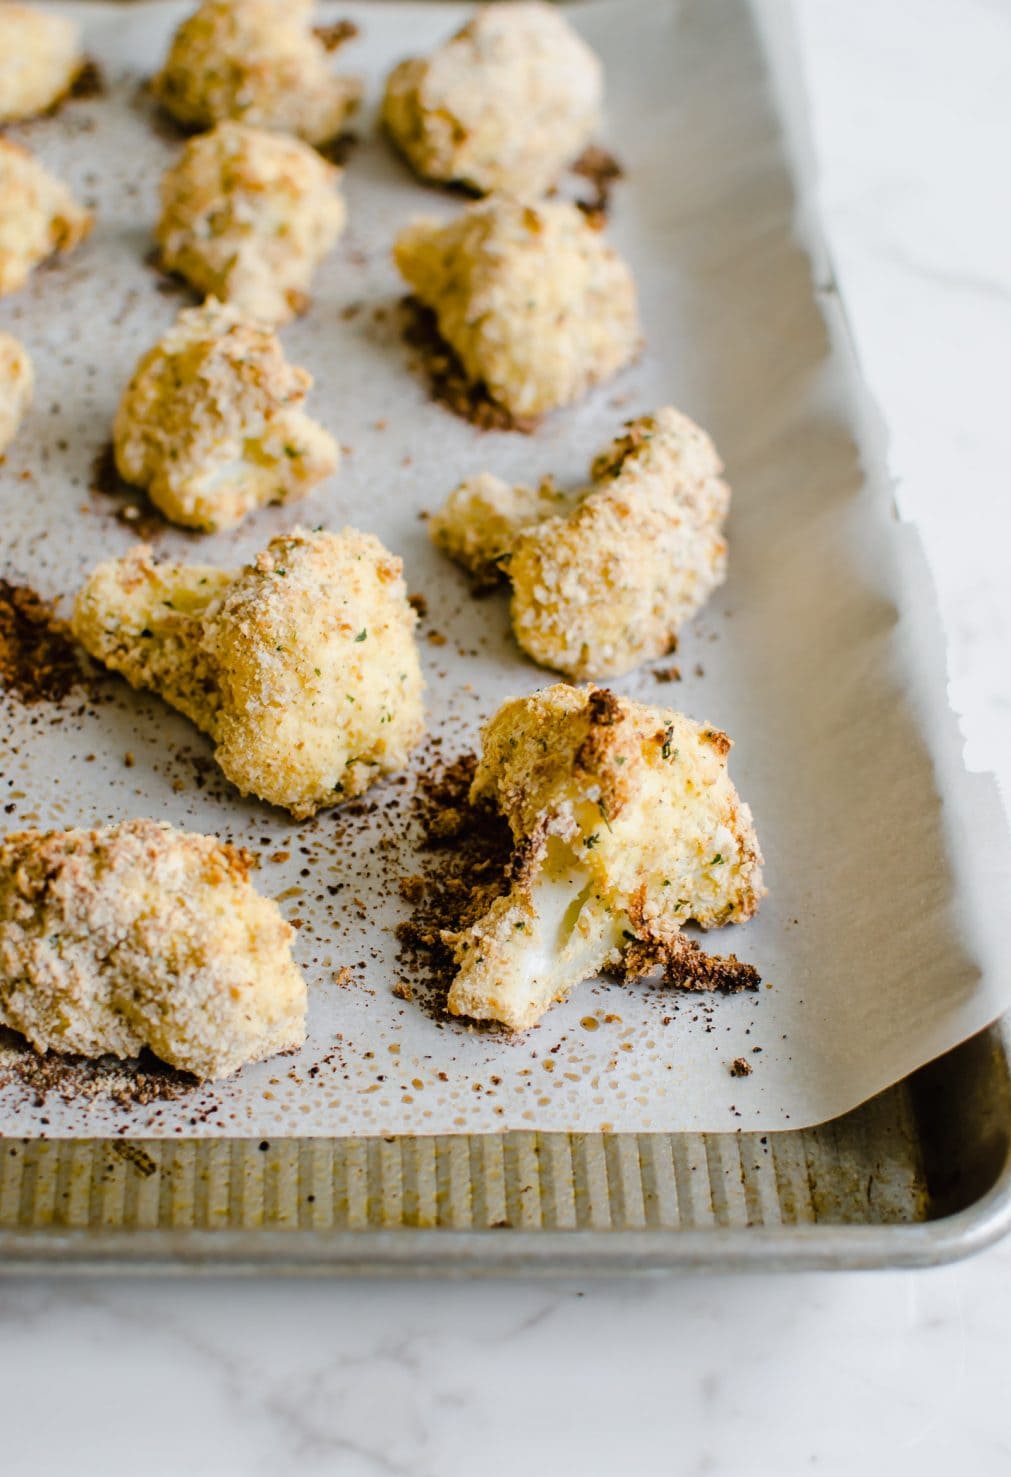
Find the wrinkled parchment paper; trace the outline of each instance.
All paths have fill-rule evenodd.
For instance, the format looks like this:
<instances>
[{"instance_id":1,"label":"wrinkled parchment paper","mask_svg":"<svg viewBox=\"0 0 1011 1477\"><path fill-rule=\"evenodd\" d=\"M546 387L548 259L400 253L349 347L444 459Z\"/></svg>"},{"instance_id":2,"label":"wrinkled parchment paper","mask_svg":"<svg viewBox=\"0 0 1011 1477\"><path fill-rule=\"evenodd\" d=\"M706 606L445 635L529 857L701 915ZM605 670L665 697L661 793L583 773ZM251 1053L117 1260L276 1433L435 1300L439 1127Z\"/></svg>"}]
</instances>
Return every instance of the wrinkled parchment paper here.
<instances>
[{"instance_id":1,"label":"wrinkled parchment paper","mask_svg":"<svg viewBox=\"0 0 1011 1477\"><path fill-rule=\"evenodd\" d=\"M705 1130L797 1128L845 1111L993 1020L1011 995L1007 947L1009 848L992 779L965 774L945 688L943 639L915 533L898 523L830 276L811 233L806 188L792 175L753 21L744 5L613 2L574 9L573 21L607 61L607 142L626 167L610 231L638 274L649 345L641 363L529 437L477 431L430 401L399 340L394 307L403 290L388 258L395 230L418 211L452 215L460 200L415 183L372 126L383 75L400 56L428 48L458 24L463 10L446 4L347 5L320 18L353 17L362 32L334 61L367 77L368 103L345 177L351 227L316 279L311 312L282 332L290 357L317 377L309 407L350 449L340 473L302 505L260 513L231 536L161 535L158 550L235 566L296 521L371 529L405 559L409 586L430 604L422 635L431 726L448 756L474 747L479 724L504 697L553 680L523 659L509 639L504 595L475 603L458 573L431 550L419 515L474 470L575 484L624 417L672 400L712 431L734 488L729 581L681 640L681 683L660 685L648 669L613 686L714 722L736 738L731 773L754 810L767 859L768 900L758 920L708 941L758 965L767 984L758 993L701 1002L653 985L587 984L518 1042L439 1022L391 991L403 976L391 930L410 913L395 880L416 871L412 833L330 813L305 826L237 796L207 770L208 743L158 701L117 687L115 702L24 709L6 702L0 774L9 826L92 825L144 813L252 846L265 860L256 880L300 926L296 951L310 983L309 1038L302 1053L246 1069L233 1081L148 1107L33 1101L21 1085L0 1092L0 1127L5 1134L345 1134L503 1130ZM4 575L67 598L96 560L127 550L136 534L114 519L115 503L90 493L91 470L134 362L189 299L184 289L166 289L148 262L159 177L182 145L142 92L184 5L75 6L109 90L15 132L98 210L91 241L0 305L0 323L27 341L39 380L34 409L0 472ZM752 1074L729 1073L743 1056Z\"/></svg>"}]
</instances>

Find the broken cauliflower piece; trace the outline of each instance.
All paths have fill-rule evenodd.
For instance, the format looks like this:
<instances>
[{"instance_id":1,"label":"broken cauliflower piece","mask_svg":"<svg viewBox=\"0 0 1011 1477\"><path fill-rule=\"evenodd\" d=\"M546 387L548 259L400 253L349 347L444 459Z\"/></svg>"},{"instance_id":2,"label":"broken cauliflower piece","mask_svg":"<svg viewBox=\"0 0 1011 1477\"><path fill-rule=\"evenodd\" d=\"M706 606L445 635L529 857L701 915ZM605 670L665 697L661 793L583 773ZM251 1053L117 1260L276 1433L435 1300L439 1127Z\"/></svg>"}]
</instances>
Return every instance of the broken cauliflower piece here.
<instances>
[{"instance_id":1,"label":"broken cauliflower piece","mask_svg":"<svg viewBox=\"0 0 1011 1477\"><path fill-rule=\"evenodd\" d=\"M557 490L550 478L544 478L536 489L511 485L486 472L464 480L450 495L443 507L427 521L428 531L434 543L469 573L478 589L497 584L503 578L499 560L508 554L522 530L556 513L566 500Z\"/></svg>"},{"instance_id":2,"label":"broken cauliflower piece","mask_svg":"<svg viewBox=\"0 0 1011 1477\"><path fill-rule=\"evenodd\" d=\"M739 798L726 770L730 740L719 731L671 711L638 704L598 688L577 689L561 683L528 697L507 702L484 729L482 754L471 790L472 801L489 800L508 819L516 845L511 885L476 923L447 936L458 969L447 1000L451 1012L524 1030L535 1023L553 1002L565 998L575 985L605 969L620 969L632 977L663 964L676 982L739 987L756 979L751 967L702 955L680 933L686 921L708 929L751 917L763 893L760 851L749 808Z\"/></svg>"},{"instance_id":3,"label":"broken cauliflower piece","mask_svg":"<svg viewBox=\"0 0 1011 1477\"><path fill-rule=\"evenodd\" d=\"M14 439L24 414L31 400L34 382L33 368L27 352L17 339L6 333L0 331L0 458Z\"/></svg>"},{"instance_id":4,"label":"broken cauliflower piece","mask_svg":"<svg viewBox=\"0 0 1011 1477\"><path fill-rule=\"evenodd\" d=\"M336 138L358 103L362 92L359 80L333 74L326 47L309 25L313 8L311 0L208 0L178 26L164 65L153 81L154 92L164 106L185 127L203 130L228 119L295 136L317 146Z\"/></svg>"},{"instance_id":5,"label":"broken cauliflower piece","mask_svg":"<svg viewBox=\"0 0 1011 1477\"><path fill-rule=\"evenodd\" d=\"M393 248L396 265L418 299L435 314L439 334L457 356L469 380L516 417L534 417L578 399L593 385L612 376L638 353L641 343L635 285L629 268L573 204L555 201L532 204L503 197L473 204L449 224L423 219L401 231Z\"/></svg>"},{"instance_id":6,"label":"broken cauliflower piece","mask_svg":"<svg viewBox=\"0 0 1011 1477\"><path fill-rule=\"evenodd\" d=\"M24 286L34 268L56 252L70 251L88 234L93 223L90 213L78 206L65 186L45 169L29 152L16 144L0 137L0 296L13 292Z\"/></svg>"},{"instance_id":7,"label":"broken cauliflower piece","mask_svg":"<svg viewBox=\"0 0 1011 1477\"><path fill-rule=\"evenodd\" d=\"M275 333L243 316L237 308L210 300L199 308L184 310L168 333L141 360L119 406L114 427L116 466L124 480L146 489L153 503L173 521L187 527L216 531L233 527L258 506L301 498L338 467L339 451L333 437L300 408L313 379L305 370L289 365Z\"/></svg>"},{"instance_id":8,"label":"broken cauliflower piece","mask_svg":"<svg viewBox=\"0 0 1011 1477\"><path fill-rule=\"evenodd\" d=\"M669 650L682 623L695 613L725 577L727 552L723 529L731 492L720 476L723 466L709 437L686 416L669 407L635 420L592 462L591 485L572 499L554 492L554 505L485 475L463 483L429 524L434 541L472 574L479 572L486 582L504 574L512 584L511 617L517 641L535 661L579 679L617 675Z\"/></svg>"},{"instance_id":9,"label":"broken cauliflower piece","mask_svg":"<svg viewBox=\"0 0 1011 1477\"><path fill-rule=\"evenodd\" d=\"M166 172L161 185L162 212L155 233L164 267L185 277L200 293L232 302L249 316L269 324L281 324L306 307L312 273L342 232L347 214L337 186L342 172L300 141L228 121L190 141L177 164Z\"/></svg>"},{"instance_id":10,"label":"broken cauliflower piece","mask_svg":"<svg viewBox=\"0 0 1011 1477\"><path fill-rule=\"evenodd\" d=\"M382 118L394 142L420 176L437 181L460 182L484 194L494 192L541 196L554 184L565 165L576 158L588 142L599 118L602 95L602 65L556 8L543 2L484 5L462 29L428 57L407 59L396 67L387 81Z\"/></svg>"},{"instance_id":11,"label":"broken cauliflower piece","mask_svg":"<svg viewBox=\"0 0 1011 1477\"><path fill-rule=\"evenodd\" d=\"M41 11L34 6L6 3L0 5L0 124L33 117L50 109L69 92L84 64L78 26L73 20Z\"/></svg>"},{"instance_id":12,"label":"broken cauliflower piece","mask_svg":"<svg viewBox=\"0 0 1011 1477\"><path fill-rule=\"evenodd\" d=\"M414 633L417 617L408 602L400 564L375 537L346 528L341 534L297 529L274 540L236 576L213 567L153 562L146 546L96 568L78 595L73 618L73 633L91 655L139 688L153 689L211 736L221 770L240 791L284 808L300 819L359 794L386 774L402 768L423 733L422 680Z\"/></svg>"},{"instance_id":13,"label":"broken cauliflower piece","mask_svg":"<svg viewBox=\"0 0 1011 1477\"><path fill-rule=\"evenodd\" d=\"M259 895L248 880L249 857L211 837L179 831L151 820L134 820L104 829L18 833L0 841L0 1024L23 1034L36 1050L132 1058L146 1047L167 1064L202 1078L224 1078L242 1066L303 1044L307 988L291 953L292 930L273 901Z\"/></svg>"}]
</instances>

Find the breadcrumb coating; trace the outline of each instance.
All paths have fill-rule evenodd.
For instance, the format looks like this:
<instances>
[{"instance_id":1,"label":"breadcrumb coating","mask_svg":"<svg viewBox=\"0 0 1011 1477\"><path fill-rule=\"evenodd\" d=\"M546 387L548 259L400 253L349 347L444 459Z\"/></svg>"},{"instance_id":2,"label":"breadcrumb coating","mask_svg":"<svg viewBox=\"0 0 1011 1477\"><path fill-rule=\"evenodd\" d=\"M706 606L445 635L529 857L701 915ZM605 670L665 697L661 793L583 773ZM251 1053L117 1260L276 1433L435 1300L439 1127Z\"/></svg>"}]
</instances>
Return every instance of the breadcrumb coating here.
<instances>
[{"instance_id":1,"label":"breadcrumb coating","mask_svg":"<svg viewBox=\"0 0 1011 1477\"><path fill-rule=\"evenodd\" d=\"M436 546L467 571L478 589L497 584L504 577L500 561L509 555L520 531L557 513L568 501L549 478L543 479L536 489L512 485L489 473L482 473L466 479L451 493L443 507L429 518L427 526L430 537Z\"/></svg>"},{"instance_id":2,"label":"breadcrumb coating","mask_svg":"<svg viewBox=\"0 0 1011 1477\"><path fill-rule=\"evenodd\" d=\"M468 377L516 417L536 416L580 398L591 386L614 375L639 352L641 338L634 281L627 265L574 205L558 201L535 203L495 197L472 205L448 224L424 218L402 230L393 248L396 265L419 299L435 313L440 335L456 353Z\"/></svg>"},{"instance_id":3,"label":"breadcrumb coating","mask_svg":"<svg viewBox=\"0 0 1011 1477\"><path fill-rule=\"evenodd\" d=\"M606 968L640 974L657 965L679 963L689 946L680 933L686 921L709 929L752 917L762 896L761 855L749 807L740 800L726 770L730 741L722 732L669 710L641 705L600 688L557 685L504 704L484 730L482 754L472 787L472 800L490 800L508 820L516 843L511 886L474 925L448 937L458 969L447 1001L452 1012L525 1030L578 983Z\"/></svg>"},{"instance_id":4,"label":"breadcrumb coating","mask_svg":"<svg viewBox=\"0 0 1011 1477\"><path fill-rule=\"evenodd\" d=\"M483 584L506 576L512 584L511 618L517 642L538 663L579 679L617 675L670 650L680 625L696 612L725 577L727 550L723 532L731 491L721 478L722 464L708 435L682 413L668 407L628 422L623 432L591 463L591 485L568 499L547 481L536 495L483 473L462 483L428 524L432 540Z\"/></svg>"},{"instance_id":5,"label":"breadcrumb coating","mask_svg":"<svg viewBox=\"0 0 1011 1477\"><path fill-rule=\"evenodd\" d=\"M0 1024L22 1033L36 1050L133 1058L145 1047L170 1065L205 1079L226 1077L245 1064L303 1044L307 989L291 953L292 930L273 901L259 895L248 880L249 856L212 838L141 818L100 830L28 831L8 836L0 845Z\"/></svg>"},{"instance_id":6,"label":"breadcrumb coating","mask_svg":"<svg viewBox=\"0 0 1011 1477\"><path fill-rule=\"evenodd\" d=\"M34 374L32 364L27 352L17 339L6 333L0 331L0 458L15 437L24 414L31 400L34 384Z\"/></svg>"},{"instance_id":7,"label":"breadcrumb coating","mask_svg":"<svg viewBox=\"0 0 1011 1477\"><path fill-rule=\"evenodd\" d=\"M411 58L397 65L387 81L382 119L397 146L422 178L463 183L482 193L499 192L535 196L545 193L587 144L599 118L603 87L601 63L556 8L543 2L484 5L460 31L426 58Z\"/></svg>"},{"instance_id":8,"label":"breadcrumb coating","mask_svg":"<svg viewBox=\"0 0 1011 1477\"><path fill-rule=\"evenodd\" d=\"M202 307L184 310L167 334L142 357L120 404L113 428L117 470L125 480L146 489L151 499L174 523L212 531L234 527L252 510L266 503L285 503L303 496L338 467L339 450L332 436L301 409L313 376L289 364L273 330L245 318L236 307L209 299Z\"/></svg>"},{"instance_id":9,"label":"breadcrumb coating","mask_svg":"<svg viewBox=\"0 0 1011 1477\"><path fill-rule=\"evenodd\" d=\"M96 568L78 595L73 618L73 633L90 654L136 687L154 690L211 736L221 770L238 789L304 818L363 792L383 775L401 769L423 734L422 680L414 633L417 616L408 602L401 564L375 537L347 528L341 533L299 529L278 537L237 575L209 566L155 563L145 545Z\"/></svg>"},{"instance_id":10,"label":"breadcrumb coating","mask_svg":"<svg viewBox=\"0 0 1011 1477\"><path fill-rule=\"evenodd\" d=\"M93 222L91 214L78 205L62 182L51 174L24 148L0 136L0 297L23 288L34 267L55 253L69 251L88 235Z\"/></svg>"},{"instance_id":11,"label":"breadcrumb coating","mask_svg":"<svg viewBox=\"0 0 1011 1477\"><path fill-rule=\"evenodd\" d=\"M78 26L74 21L24 5L4 3L0 5L0 124L25 119L47 111L68 93L84 64Z\"/></svg>"},{"instance_id":12,"label":"breadcrumb coating","mask_svg":"<svg viewBox=\"0 0 1011 1477\"><path fill-rule=\"evenodd\" d=\"M338 190L341 171L299 140L227 121L189 141L178 163L166 172L161 185L162 214L154 232L165 268L183 275L200 293L235 303L246 315L268 324L282 324L307 306L311 275L345 228L346 208Z\"/></svg>"},{"instance_id":13,"label":"breadcrumb coating","mask_svg":"<svg viewBox=\"0 0 1011 1477\"><path fill-rule=\"evenodd\" d=\"M338 135L360 100L362 88L358 79L334 75L326 48L311 28L312 0L206 0L175 32L166 61L152 83L156 95L169 112L186 127L205 129L228 119L302 138L310 144L324 144Z\"/></svg>"}]
</instances>

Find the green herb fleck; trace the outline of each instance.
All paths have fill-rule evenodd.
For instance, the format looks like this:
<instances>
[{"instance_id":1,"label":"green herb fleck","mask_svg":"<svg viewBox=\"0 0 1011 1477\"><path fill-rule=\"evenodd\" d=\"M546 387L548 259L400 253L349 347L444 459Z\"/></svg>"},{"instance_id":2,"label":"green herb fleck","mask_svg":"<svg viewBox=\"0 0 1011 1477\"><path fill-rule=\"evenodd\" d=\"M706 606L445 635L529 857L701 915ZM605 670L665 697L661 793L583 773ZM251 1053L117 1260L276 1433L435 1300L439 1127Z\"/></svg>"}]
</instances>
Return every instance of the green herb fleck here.
<instances>
[{"instance_id":1,"label":"green herb fleck","mask_svg":"<svg viewBox=\"0 0 1011 1477\"><path fill-rule=\"evenodd\" d=\"M599 834L595 833L585 838L585 843L584 843L587 849L591 849L599 843Z\"/></svg>"},{"instance_id":2,"label":"green herb fleck","mask_svg":"<svg viewBox=\"0 0 1011 1477\"><path fill-rule=\"evenodd\" d=\"M356 644L366 641L367 635L367 629L363 628L361 632L354 638Z\"/></svg>"},{"instance_id":3,"label":"green herb fleck","mask_svg":"<svg viewBox=\"0 0 1011 1477\"><path fill-rule=\"evenodd\" d=\"M717 853L712 859L709 865L711 866L722 865L724 862L723 854Z\"/></svg>"}]
</instances>

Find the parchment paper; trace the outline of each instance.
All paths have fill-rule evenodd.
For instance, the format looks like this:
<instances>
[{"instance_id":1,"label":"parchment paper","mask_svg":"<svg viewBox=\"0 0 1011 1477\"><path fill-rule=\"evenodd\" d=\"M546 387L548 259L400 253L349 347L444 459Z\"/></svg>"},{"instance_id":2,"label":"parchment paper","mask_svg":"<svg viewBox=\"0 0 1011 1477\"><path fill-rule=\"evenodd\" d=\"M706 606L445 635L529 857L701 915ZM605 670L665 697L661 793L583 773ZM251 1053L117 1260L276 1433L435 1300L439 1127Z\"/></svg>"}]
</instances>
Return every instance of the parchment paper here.
<instances>
[{"instance_id":1,"label":"parchment paper","mask_svg":"<svg viewBox=\"0 0 1011 1477\"><path fill-rule=\"evenodd\" d=\"M649 349L635 367L531 436L479 432L431 403L399 340L394 307L403 290L388 258L395 230L418 211L452 215L460 200L415 183L371 126L383 74L403 55L428 48L457 25L464 11L451 5L346 5L322 17L351 16L363 32L334 62L367 77L369 103L346 175L351 227L315 280L311 313L282 332L289 355L317 377L310 407L350 449L340 473L302 505L260 513L228 537L161 536L158 550L235 566L296 521L371 529L405 559L409 585L430 603L422 638L430 722L447 755L474 747L479 724L504 697L553 680L522 658L510 640L504 596L475 603L460 575L430 549L418 511L435 507L462 475L485 468L524 481L548 472L574 486L624 417L672 400L711 430L734 488L729 582L681 639L681 683L660 686L648 669L613 686L714 722L736 738L731 773L757 815L771 893L757 921L708 941L758 965L768 987L701 1006L656 986L589 983L515 1043L436 1021L391 991L402 975L391 930L410 913L395 880L415 871L414 836L378 820L347 827L337 811L304 826L238 796L205 769L210 745L158 701L117 687L113 703L28 709L6 702L1 769L8 825L83 826L145 813L254 847L266 859L256 881L301 923L296 951L310 983L309 1038L301 1054L246 1069L234 1081L148 1108L33 1102L21 1085L0 1093L0 1127L5 1134L344 1134L502 1130L705 1130L797 1128L843 1112L988 1023L1008 1004L1008 843L992 778L966 775L945 690L943 641L916 535L897 521L830 277L811 235L807 197L789 165L752 19L743 4L620 3L575 8L571 18L607 61L607 142L626 166L610 232L638 274ZM98 210L92 240L0 306L0 323L25 339L37 367L37 402L0 472L3 574L67 598L98 558L127 550L134 535L87 489L132 365L186 301L147 265L159 177L182 145L141 92L184 5L76 6L109 92L15 131ZM728 1067L742 1055L754 1071L735 1079Z\"/></svg>"}]
</instances>

